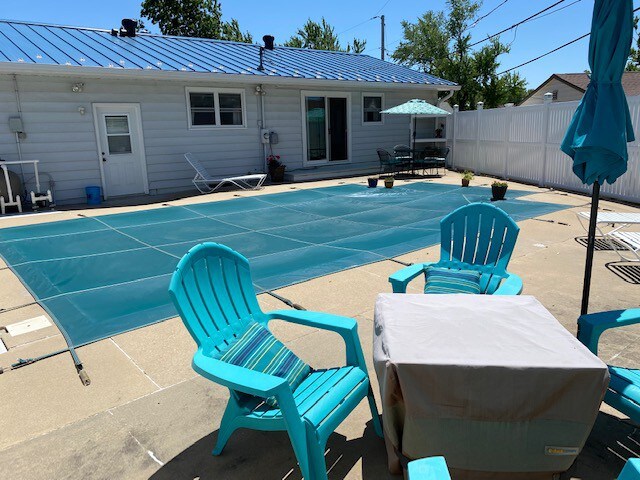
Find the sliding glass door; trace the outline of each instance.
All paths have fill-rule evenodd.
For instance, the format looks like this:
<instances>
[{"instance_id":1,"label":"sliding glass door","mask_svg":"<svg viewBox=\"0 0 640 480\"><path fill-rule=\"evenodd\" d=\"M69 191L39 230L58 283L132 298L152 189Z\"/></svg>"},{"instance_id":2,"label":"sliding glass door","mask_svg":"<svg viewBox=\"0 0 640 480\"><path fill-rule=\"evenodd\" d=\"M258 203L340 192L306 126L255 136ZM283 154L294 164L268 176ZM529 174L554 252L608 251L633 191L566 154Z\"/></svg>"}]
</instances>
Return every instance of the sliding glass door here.
<instances>
[{"instance_id":1,"label":"sliding glass door","mask_svg":"<svg viewBox=\"0 0 640 480\"><path fill-rule=\"evenodd\" d=\"M305 148L305 163L317 164L335 161L348 161L349 142L348 127L348 95L340 94L325 95L319 94L303 93L304 108Z\"/></svg>"}]
</instances>

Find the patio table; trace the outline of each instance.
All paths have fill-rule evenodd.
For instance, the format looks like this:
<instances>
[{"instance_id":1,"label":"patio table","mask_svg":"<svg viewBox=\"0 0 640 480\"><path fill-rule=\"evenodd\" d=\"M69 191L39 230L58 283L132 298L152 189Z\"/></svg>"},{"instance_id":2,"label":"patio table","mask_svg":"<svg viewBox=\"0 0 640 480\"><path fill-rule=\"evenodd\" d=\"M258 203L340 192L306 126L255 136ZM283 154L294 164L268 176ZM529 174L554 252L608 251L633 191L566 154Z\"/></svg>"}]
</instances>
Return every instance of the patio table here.
<instances>
[{"instance_id":1,"label":"patio table","mask_svg":"<svg viewBox=\"0 0 640 480\"><path fill-rule=\"evenodd\" d=\"M437 295L412 294L380 294L376 302L374 328L374 362L382 399L384 432L390 473L399 474L404 461L442 454L453 472L486 475L492 478L550 478L552 474L568 469L585 443L596 417L609 380L608 368L571 334L532 296Z\"/></svg>"}]
</instances>

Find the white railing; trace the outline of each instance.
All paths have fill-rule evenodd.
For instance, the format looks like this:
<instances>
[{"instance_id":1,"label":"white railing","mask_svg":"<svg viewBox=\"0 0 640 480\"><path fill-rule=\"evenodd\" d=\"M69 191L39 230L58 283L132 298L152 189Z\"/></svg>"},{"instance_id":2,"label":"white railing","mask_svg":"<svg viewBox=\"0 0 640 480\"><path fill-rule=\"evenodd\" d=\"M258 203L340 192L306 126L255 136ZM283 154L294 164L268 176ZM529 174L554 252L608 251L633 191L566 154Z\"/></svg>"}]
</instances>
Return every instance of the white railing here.
<instances>
[{"instance_id":1,"label":"white railing","mask_svg":"<svg viewBox=\"0 0 640 480\"><path fill-rule=\"evenodd\" d=\"M448 165L455 168L544 186L586 192L591 191L572 173L572 160L560 150L560 144L579 102L551 103L551 94L547 94L544 104L540 105L485 109L480 102L477 110L461 112L454 106L454 114L448 118L448 142L451 148ZM629 159L627 172L612 185L604 184L601 190L602 196L640 203L640 142L636 140L628 145ZM640 137L640 96L627 98L637 140Z\"/></svg>"}]
</instances>

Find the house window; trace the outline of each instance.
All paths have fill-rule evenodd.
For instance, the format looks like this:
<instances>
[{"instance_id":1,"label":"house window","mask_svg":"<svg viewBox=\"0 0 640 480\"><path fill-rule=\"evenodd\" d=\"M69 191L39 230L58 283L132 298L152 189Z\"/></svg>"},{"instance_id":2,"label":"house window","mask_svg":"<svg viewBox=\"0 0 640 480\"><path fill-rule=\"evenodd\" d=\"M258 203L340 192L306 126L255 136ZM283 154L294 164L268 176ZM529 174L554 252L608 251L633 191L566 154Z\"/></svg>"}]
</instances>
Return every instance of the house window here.
<instances>
[{"instance_id":1,"label":"house window","mask_svg":"<svg viewBox=\"0 0 640 480\"><path fill-rule=\"evenodd\" d=\"M187 88L187 104L189 119L189 129L209 128L232 127L245 127L244 95L244 90L220 89L205 89Z\"/></svg>"},{"instance_id":2,"label":"house window","mask_svg":"<svg viewBox=\"0 0 640 480\"><path fill-rule=\"evenodd\" d=\"M557 101L558 97L558 90L553 90L552 93L552 99L553 101Z\"/></svg>"},{"instance_id":3,"label":"house window","mask_svg":"<svg viewBox=\"0 0 640 480\"><path fill-rule=\"evenodd\" d=\"M383 96L380 94L371 94L367 95L363 95L363 124L371 124L382 123L382 116L381 112L383 108Z\"/></svg>"}]
</instances>

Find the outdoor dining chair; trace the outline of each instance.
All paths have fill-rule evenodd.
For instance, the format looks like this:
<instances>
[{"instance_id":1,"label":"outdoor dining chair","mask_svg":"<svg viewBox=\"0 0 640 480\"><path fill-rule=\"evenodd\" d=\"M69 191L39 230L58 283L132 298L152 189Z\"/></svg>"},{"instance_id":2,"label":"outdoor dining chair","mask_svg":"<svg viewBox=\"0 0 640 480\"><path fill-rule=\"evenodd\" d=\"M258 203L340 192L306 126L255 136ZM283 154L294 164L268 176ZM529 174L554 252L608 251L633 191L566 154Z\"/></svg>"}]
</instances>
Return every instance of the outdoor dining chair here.
<instances>
[{"instance_id":1,"label":"outdoor dining chair","mask_svg":"<svg viewBox=\"0 0 640 480\"><path fill-rule=\"evenodd\" d=\"M640 369L630 369L608 365L611 379L603 401L623 413L636 422L640 422ZM583 315L578 319L578 339L596 355L600 336L606 330L640 323L640 308L622 310L608 311Z\"/></svg>"},{"instance_id":2,"label":"outdoor dining chair","mask_svg":"<svg viewBox=\"0 0 640 480\"><path fill-rule=\"evenodd\" d=\"M336 428L364 398L368 399L376 434L383 435L354 319L316 312L292 310L262 311L257 300L247 259L226 246L214 243L204 243L194 247L180 260L171 280L169 293L184 323L197 345L192 364L194 370L206 378L227 387L231 393L220 427L213 455L220 455L233 431L241 427L265 431L287 431L304 478L310 480L323 480L327 478L324 455L327 439ZM271 335L267 324L275 319L336 332L341 336L346 348L346 366L332 369L313 370ZM247 455L256 446L247 446Z\"/></svg>"},{"instance_id":3,"label":"outdoor dining chair","mask_svg":"<svg viewBox=\"0 0 640 480\"><path fill-rule=\"evenodd\" d=\"M441 239L440 260L436 262L414 264L398 271L389 277L394 293L406 293L408 283L421 274L427 275L430 267L454 271L475 271L479 273L478 293L504 295L517 295L521 293L523 285L521 278L506 270L515 246L520 229L507 213L491 204L483 203L472 203L454 210L440 221Z\"/></svg>"},{"instance_id":4,"label":"outdoor dining chair","mask_svg":"<svg viewBox=\"0 0 640 480\"><path fill-rule=\"evenodd\" d=\"M410 159L404 158L399 158L394 155L391 155L388 151L384 149L378 148L377 153L379 159L380 165L380 174L389 173L394 174L399 173L406 167L407 163L410 163Z\"/></svg>"}]
</instances>

